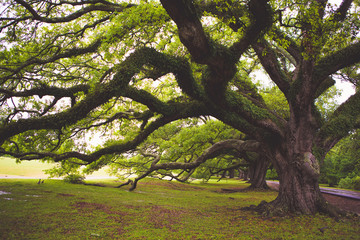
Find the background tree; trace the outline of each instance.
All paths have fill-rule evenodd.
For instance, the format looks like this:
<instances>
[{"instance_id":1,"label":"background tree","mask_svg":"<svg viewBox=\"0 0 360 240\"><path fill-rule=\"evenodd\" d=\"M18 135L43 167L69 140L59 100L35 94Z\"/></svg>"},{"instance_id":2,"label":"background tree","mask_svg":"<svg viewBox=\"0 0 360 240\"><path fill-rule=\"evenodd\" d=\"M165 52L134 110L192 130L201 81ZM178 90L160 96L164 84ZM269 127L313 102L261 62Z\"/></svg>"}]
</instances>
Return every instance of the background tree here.
<instances>
[{"instance_id":1,"label":"background tree","mask_svg":"<svg viewBox=\"0 0 360 240\"><path fill-rule=\"evenodd\" d=\"M138 176L135 180L135 184L139 180L147 176L151 176L161 178L174 179L183 182L188 181L190 177L193 178L208 180L213 176L224 176L235 177L235 170L242 168L250 168L249 178L251 183L250 188L268 188L265 181L266 171L270 162L260 158L261 149L255 149L252 143L248 145L258 153L248 152L244 134L218 121L212 120L202 121L196 120L180 120L164 126L153 132L146 140L130 153L117 157L110 166L113 174L127 178L131 176ZM178 164L181 169L181 164L186 168L178 170L174 169L170 171L157 166L160 161L163 164ZM231 145L238 144L237 150ZM186 165L189 163L197 163L190 166ZM244 149L239 150L242 144ZM94 167L90 165L90 170ZM217 146L215 151L214 145Z\"/></svg>"},{"instance_id":2,"label":"background tree","mask_svg":"<svg viewBox=\"0 0 360 240\"><path fill-rule=\"evenodd\" d=\"M347 137L338 142L331 150L324 160L324 165L321 172L321 178L323 182L327 183L331 186L339 185L340 187L349 188L353 188L359 190L360 174L360 143L359 132L358 130L353 133Z\"/></svg>"},{"instance_id":3,"label":"background tree","mask_svg":"<svg viewBox=\"0 0 360 240\"><path fill-rule=\"evenodd\" d=\"M315 104L316 99L334 83L330 76L336 73L352 77L356 75L360 54L358 5L346 0L337 7L322 1L299 1L295 2L255 0L245 1L190 1L186 0L142 1L135 3L99 0L58 2L14 0L6 3L1 16L1 104L1 117L0 136L1 152L24 160L41 159L102 167L115 157L133 150L157 129L176 120L202 116L212 116L245 134L251 141L226 141L226 148L253 151L260 145L279 175L280 191L276 200L264 206L264 211L281 213L286 212L314 213L319 211L332 212L320 193L318 185L319 162L337 142L359 126L360 96L358 92L325 119ZM275 112L262 97L257 86L247 77L248 54L256 55L263 68L282 93L289 107L288 117ZM225 146L219 143L208 149L193 162L157 162L150 167L149 171L164 169L191 169ZM104 143L89 145L89 136L96 132L104 135Z\"/></svg>"}]
</instances>

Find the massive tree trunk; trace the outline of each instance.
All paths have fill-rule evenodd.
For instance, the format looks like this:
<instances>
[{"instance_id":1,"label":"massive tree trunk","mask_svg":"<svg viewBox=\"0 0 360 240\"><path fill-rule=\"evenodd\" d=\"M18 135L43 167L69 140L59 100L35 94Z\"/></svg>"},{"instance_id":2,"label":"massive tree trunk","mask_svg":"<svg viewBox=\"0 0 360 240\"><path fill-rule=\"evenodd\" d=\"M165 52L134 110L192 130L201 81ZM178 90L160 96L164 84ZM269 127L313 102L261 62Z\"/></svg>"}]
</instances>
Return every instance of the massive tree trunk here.
<instances>
[{"instance_id":1,"label":"massive tree trunk","mask_svg":"<svg viewBox=\"0 0 360 240\"><path fill-rule=\"evenodd\" d=\"M230 169L228 170L229 176L229 178L234 178L235 176L235 169Z\"/></svg>"},{"instance_id":2,"label":"massive tree trunk","mask_svg":"<svg viewBox=\"0 0 360 240\"><path fill-rule=\"evenodd\" d=\"M266 182L266 173L269 166L269 161L268 161L263 158L257 158L257 159L250 163L249 170L249 176L251 185L247 188L252 189L269 189L269 188Z\"/></svg>"},{"instance_id":3,"label":"massive tree trunk","mask_svg":"<svg viewBox=\"0 0 360 240\"><path fill-rule=\"evenodd\" d=\"M276 157L276 167L278 172L280 185L279 191L279 195L273 203L276 207L280 207L284 211L296 212L309 214L317 212L319 209L325 202L321 195L318 183L319 171L319 167L316 159L310 152L306 152L292 157L278 153Z\"/></svg>"},{"instance_id":4,"label":"massive tree trunk","mask_svg":"<svg viewBox=\"0 0 360 240\"><path fill-rule=\"evenodd\" d=\"M273 159L273 164L278 173L280 185L278 197L272 202L268 204L261 204L257 207L263 212L270 214L280 215L289 212L305 214L313 214L319 212L324 212L333 215L338 215L338 210L328 204L320 192L318 180L320 173L320 167L318 161L312 152L313 142L314 136L316 132L311 114L311 108L309 107L306 112L303 107L300 111L294 111L298 113L297 118L290 118L288 128L288 133L284 139L273 142L271 148ZM292 119L296 119L294 122Z\"/></svg>"},{"instance_id":5,"label":"massive tree trunk","mask_svg":"<svg viewBox=\"0 0 360 240\"><path fill-rule=\"evenodd\" d=\"M274 164L278 172L280 185L279 189L279 193L276 199L270 203L262 202L256 209L264 215L285 215L290 212L304 214L313 214L319 212L327 213L333 216L339 215L340 211L326 202L320 191L318 182L319 172L319 167L316 159L310 152L306 152L291 159L291 160L278 152Z\"/></svg>"}]
</instances>

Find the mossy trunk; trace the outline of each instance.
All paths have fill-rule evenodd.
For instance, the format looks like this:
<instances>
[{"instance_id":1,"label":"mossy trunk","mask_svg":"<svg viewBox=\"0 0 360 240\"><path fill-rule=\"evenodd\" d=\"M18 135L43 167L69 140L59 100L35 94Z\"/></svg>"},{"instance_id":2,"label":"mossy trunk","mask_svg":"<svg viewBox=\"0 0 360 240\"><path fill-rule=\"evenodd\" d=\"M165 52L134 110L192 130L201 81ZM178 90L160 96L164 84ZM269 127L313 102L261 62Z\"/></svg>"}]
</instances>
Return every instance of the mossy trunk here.
<instances>
[{"instance_id":1,"label":"mossy trunk","mask_svg":"<svg viewBox=\"0 0 360 240\"><path fill-rule=\"evenodd\" d=\"M333 208L326 201L320 192L319 183L320 168L318 160L312 153L314 138L316 131L316 123L312 114L311 105L299 105L291 108L291 116L287 128L286 135L273 141L272 146L270 149L272 157L273 164L278 174L280 183L278 196L274 201L268 204L264 204L266 213L280 215L288 213L313 214L320 212L324 212L331 215L336 215Z\"/></svg>"},{"instance_id":2,"label":"mossy trunk","mask_svg":"<svg viewBox=\"0 0 360 240\"><path fill-rule=\"evenodd\" d=\"M314 214L320 212L335 216L339 215L340 213L336 208L328 204L320 191L318 179L320 174L320 168L317 160L311 152L295 152L299 149L296 144L290 145L290 140L286 144L287 148L277 148L273 163L278 173L280 186L279 187L279 193L276 199L269 203L263 203L258 206L259 211L266 215L285 215L289 213L304 214Z\"/></svg>"}]
</instances>

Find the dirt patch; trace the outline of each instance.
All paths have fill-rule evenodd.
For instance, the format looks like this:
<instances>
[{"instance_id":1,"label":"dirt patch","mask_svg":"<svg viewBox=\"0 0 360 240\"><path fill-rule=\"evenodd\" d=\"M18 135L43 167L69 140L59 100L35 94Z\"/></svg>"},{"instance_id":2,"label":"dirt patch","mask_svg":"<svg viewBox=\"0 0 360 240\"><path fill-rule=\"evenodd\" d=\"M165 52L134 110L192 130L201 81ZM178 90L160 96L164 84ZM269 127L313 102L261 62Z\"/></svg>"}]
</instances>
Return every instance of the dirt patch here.
<instances>
[{"instance_id":1,"label":"dirt patch","mask_svg":"<svg viewBox=\"0 0 360 240\"><path fill-rule=\"evenodd\" d=\"M182 209L169 209L165 207L156 205L157 206L152 206L150 210L149 220L150 220L154 227L160 229L165 227L170 230L174 230L172 225L175 225L180 222L181 219L183 219L183 215L187 213L187 211Z\"/></svg>"},{"instance_id":2,"label":"dirt patch","mask_svg":"<svg viewBox=\"0 0 360 240\"><path fill-rule=\"evenodd\" d=\"M137 184L142 185L150 185L167 187L172 189L181 190L199 190L203 190L204 188L187 184L177 182L169 181L150 181L146 182L140 182Z\"/></svg>"},{"instance_id":3,"label":"dirt patch","mask_svg":"<svg viewBox=\"0 0 360 240\"><path fill-rule=\"evenodd\" d=\"M93 183L82 183L83 185L90 186L104 187L108 187L107 186L103 184Z\"/></svg>"},{"instance_id":4,"label":"dirt patch","mask_svg":"<svg viewBox=\"0 0 360 240\"><path fill-rule=\"evenodd\" d=\"M224 193L229 193L246 192L251 192L255 191L257 192L261 192L274 191L270 189L260 189L259 187L259 189L244 187L240 187L242 188L221 188L220 190L216 190L213 192Z\"/></svg>"},{"instance_id":5,"label":"dirt patch","mask_svg":"<svg viewBox=\"0 0 360 240\"><path fill-rule=\"evenodd\" d=\"M99 210L107 213L111 212L112 213L111 209L112 208L106 205L97 203L81 202L76 202L70 206L75 207L78 211L83 212L91 212L97 210Z\"/></svg>"},{"instance_id":6,"label":"dirt patch","mask_svg":"<svg viewBox=\"0 0 360 240\"><path fill-rule=\"evenodd\" d=\"M69 205L72 207L76 209L80 212L85 213L96 211L101 211L108 214L112 214L124 216L129 214L122 212L113 210L113 208L104 204L96 203L92 203L80 201L79 201Z\"/></svg>"},{"instance_id":7,"label":"dirt patch","mask_svg":"<svg viewBox=\"0 0 360 240\"><path fill-rule=\"evenodd\" d=\"M63 193L58 193L57 196L66 197L72 197L76 195Z\"/></svg>"},{"instance_id":8,"label":"dirt patch","mask_svg":"<svg viewBox=\"0 0 360 240\"><path fill-rule=\"evenodd\" d=\"M122 234L126 231L123 229L126 224L125 216L129 215L129 213L127 213L119 211L114 210L112 207L104 204L96 203L92 203L80 201L72 204L70 205L74 208L78 210L78 212L83 214L87 213L91 213L95 211L101 211L107 214L106 219L110 219L109 220L117 223L117 227L113 230L117 232L117 234ZM100 224L104 225L102 226L107 226L108 223L105 222Z\"/></svg>"},{"instance_id":9,"label":"dirt patch","mask_svg":"<svg viewBox=\"0 0 360 240\"><path fill-rule=\"evenodd\" d=\"M336 196L329 194L322 193L326 200L333 205L337 207L346 211L354 212L360 214L360 201L358 200L342 197Z\"/></svg>"},{"instance_id":10,"label":"dirt patch","mask_svg":"<svg viewBox=\"0 0 360 240\"><path fill-rule=\"evenodd\" d=\"M52 193L54 191L42 190L42 192L47 193Z\"/></svg>"}]
</instances>

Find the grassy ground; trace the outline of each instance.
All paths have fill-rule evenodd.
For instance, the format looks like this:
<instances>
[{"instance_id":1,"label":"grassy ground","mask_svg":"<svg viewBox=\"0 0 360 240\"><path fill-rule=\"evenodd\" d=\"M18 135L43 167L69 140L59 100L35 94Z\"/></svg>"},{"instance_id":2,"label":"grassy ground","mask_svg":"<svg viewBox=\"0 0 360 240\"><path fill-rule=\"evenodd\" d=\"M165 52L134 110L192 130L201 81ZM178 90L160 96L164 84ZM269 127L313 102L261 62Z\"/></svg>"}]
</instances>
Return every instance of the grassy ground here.
<instances>
[{"instance_id":1,"label":"grassy ground","mask_svg":"<svg viewBox=\"0 0 360 240\"><path fill-rule=\"evenodd\" d=\"M36 178L40 178L44 179L49 177L44 172L44 170L52 168L56 166L56 163L49 163L38 161L23 161L20 163L16 163L16 160L14 158L4 157L0 157L0 176L16 176ZM89 176L87 178L98 177L109 177L109 176L104 169L100 169L100 170Z\"/></svg>"},{"instance_id":2,"label":"grassy ground","mask_svg":"<svg viewBox=\"0 0 360 240\"><path fill-rule=\"evenodd\" d=\"M138 188L133 192L128 192L126 187L119 189L111 187L120 184L112 180L100 182L107 187L101 187L69 184L59 180L45 180L45 184L37 184L37 180L27 179L1 179L0 184L0 239L142 239L359 239L360 233L359 219L343 219L339 221L322 215L310 216L295 216L283 218L264 218L252 212L240 210L243 207L259 203L263 200L270 201L276 197L277 193L272 191L258 192L221 193L220 188L247 187L245 183L233 180L222 181L219 183L213 182L206 184L187 184L147 179L139 183Z\"/></svg>"},{"instance_id":3,"label":"grassy ground","mask_svg":"<svg viewBox=\"0 0 360 240\"><path fill-rule=\"evenodd\" d=\"M54 167L54 164L46 163L44 163L40 161L24 161L20 163L16 163L15 159L6 157L0 157L0 174L24 176L25 177L35 177L44 178L48 177L44 174L43 170L48 169Z\"/></svg>"}]
</instances>

